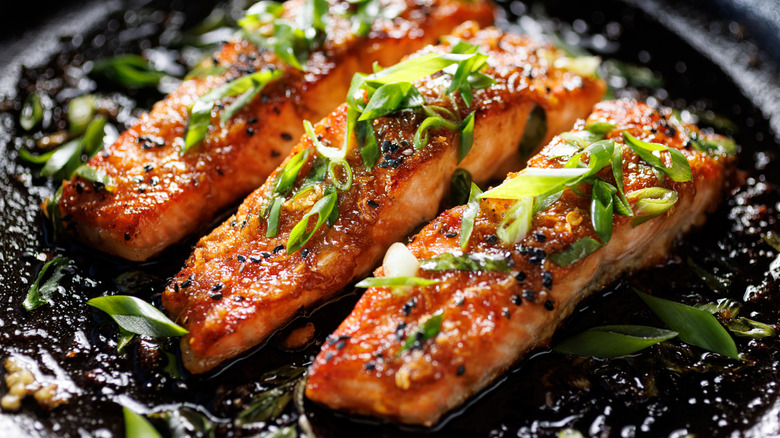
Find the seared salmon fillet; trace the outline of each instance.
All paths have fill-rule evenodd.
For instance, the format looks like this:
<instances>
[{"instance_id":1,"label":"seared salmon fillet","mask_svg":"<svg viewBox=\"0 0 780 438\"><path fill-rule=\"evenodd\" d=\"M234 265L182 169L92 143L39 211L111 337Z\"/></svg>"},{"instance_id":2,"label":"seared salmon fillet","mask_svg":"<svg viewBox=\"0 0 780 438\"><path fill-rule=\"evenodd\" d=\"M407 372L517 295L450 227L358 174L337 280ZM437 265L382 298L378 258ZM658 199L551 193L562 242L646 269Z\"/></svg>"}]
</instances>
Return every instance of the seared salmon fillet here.
<instances>
[{"instance_id":1,"label":"seared salmon fillet","mask_svg":"<svg viewBox=\"0 0 780 438\"><path fill-rule=\"evenodd\" d=\"M564 56L552 47L491 28L480 30L468 22L446 43L418 51L409 62L469 56L449 53L464 44L478 47L487 64L476 74L493 78L493 84L473 92L473 99L467 106L460 92L447 93L452 74L439 72L412 82L429 109L466 123L473 116L473 146L459 164L459 154L466 141L457 129L430 126L419 149L415 145L421 130L434 119L419 108L398 111L375 118L371 125L383 157L372 167L366 164L355 141L350 141L344 159L351 169L351 188L330 192L331 175L312 186L309 181L323 169L317 143L331 149L344 144L350 108L347 103L315 125L263 186L249 196L230 219L199 241L183 270L172 281L163 294L163 303L170 314L190 331L181 343L185 367L196 374L206 371L256 345L300 312L336 295L351 282L370 272L390 245L408 235L419 224L434 217L458 166L471 172L477 182L486 182L500 164L515 153L533 105L545 107L549 126L563 126L586 114L604 92L604 82L594 77L583 77L551 64ZM290 192L299 194L285 197L277 225L279 233L269 232L269 202L295 165L301 166ZM300 235L300 220L311 221L304 231L313 229L315 208L327 217L338 214L331 226L320 223L303 248L288 248L292 235ZM325 199L337 195L337 204L326 210ZM389 84L408 90L404 82ZM404 63L386 71L403 68Z\"/></svg>"},{"instance_id":2,"label":"seared salmon fillet","mask_svg":"<svg viewBox=\"0 0 780 438\"><path fill-rule=\"evenodd\" d=\"M513 200L493 198L489 191L478 205L476 216L468 214L469 205L447 210L421 230L407 247L392 247L376 274L378 278L398 269L397 264L419 263L405 274L436 283L418 286L368 288L348 317L327 340L309 370L306 397L332 408L411 424L434 425L446 413L489 384L528 351L548 344L554 331L582 299L623 273L665 260L672 242L689 228L704 221L706 212L714 209L734 179L733 157L714 147L716 136L708 139L694 126L672 119L669 109L655 109L636 101L600 102L586 121L579 121L572 132L559 136L528 162L528 167L518 174L511 174L499 190L520 176L522 195L536 196L530 186L541 180L530 176L558 177L569 183L560 195L539 197L520 207L529 209L528 227L514 234L504 219L512 214ZM614 211L609 211L609 224L592 225L593 197L598 197L591 185L616 184L619 175L633 217L617 214L620 191L611 191ZM464 248L459 243L464 216L473 217L473 228ZM649 143L659 159L654 166L634 152ZM576 179L593 163L593 171L585 181ZM653 201L666 205L653 210ZM612 172L610 161L620 172Z\"/></svg>"},{"instance_id":3,"label":"seared salmon fillet","mask_svg":"<svg viewBox=\"0 0 780 438\"><path fill-rule=\"evenodd\" d=\"M369 72L374 62L390 66L406 55L435 42L467 19L485 25L493 22L494 6L489 0L382 0L382 8L404 9L397 18L378 18L364 37L354 35L350 18L334 11L350 11L349 1L333 0L327 17L325 39L302 64L306 71L290 66L271 50L261 50L246 39L237 38L223 45L212 61L227 69L221 74L184 81L178 89L159 102L111 145L89 161L88 165L111 178L114 184L110 193L78 177L65 182L59 206L65 227L75 238L96 249L134 261L146 260L211 222L216 214L259 187L288 154L303 133L302 119L319 120L343 102L352 75L360 71ZM183 154L190 108L199 97L230 82L264 70L274 72L279 76L266 85L261 92L227 121L219 121L227 108L241 96L219 99L210 114L212 122L203 140ZM293 21L303 13L304 1L294 0L284 4L283 18Z\"/></svg>"}]
</instances>

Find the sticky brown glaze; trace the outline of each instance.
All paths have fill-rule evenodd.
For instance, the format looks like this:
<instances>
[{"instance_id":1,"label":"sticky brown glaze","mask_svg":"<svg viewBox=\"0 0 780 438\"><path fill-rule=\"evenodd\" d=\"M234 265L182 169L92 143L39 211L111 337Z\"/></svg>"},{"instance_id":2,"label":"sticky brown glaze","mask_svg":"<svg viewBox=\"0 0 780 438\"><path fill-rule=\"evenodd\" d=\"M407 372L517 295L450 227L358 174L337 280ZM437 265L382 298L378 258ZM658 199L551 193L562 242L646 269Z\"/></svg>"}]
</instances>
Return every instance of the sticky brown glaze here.
<instances>
[{"instance_id":1,"label":"sticky brown glaze","mask_svg":"<svg viewBox=\"0 0 780 438\"><path fill-rule=\"evenodd\" d=\"M266 238L267 222L258 213L267 202L280 170L276 171L263 186L248 197L235 215L199 242L192 256L163 294L163 303L171 314L191 332L182 340L183 362L191 372L200 373L258 344L299 312L333 296L355 279L371 271L390 244L405 237L419 224L434 217L456 167L459 135L446 129L431 131L428 145L417 151L412 146L414 134L424 118L419 112L406 111L374 121L374 129L380 146L386 142L399 150L387 153L370 171L366 169L353 142L347 156L355 179L350 190L338 194L338 219L332 228L323 225L301 251L289 255L284 248L292 228L322 195L326 183L297 201L287 201L283 208L277 238ZM494 86L476 92L471 107L466 106L458 93L447 95L441 77L424 79L415 83L428 103L448 108L463 117L476 109L473 149L459 165L470 171L477 181L484 182L490 178L498 165L515 153L526 120L534 104L544 105L552 115L569 114L561 107L568 105L584 108L598 101L605 87L599 79L578 78L580 87L568 90L563 84L573 81L573 73L551 68L549 61L536 56L537 50L556 51L519 36L504 34L494 28L477 32L471 23L459 28L457 36L479 44L489 57L486 73L496 78ZM343 144L346 121L346 106L342 106L315 126L316 133L325 145L337 146ZM312 154L299 175L297 185L307 173L316 153L311 141L305 135L293 154L308 148ZM449 51L449 45L426 48L417 54ZM522 73L527 65L539 72L532 79Z\"/></svg>"},{"instance_id":2,"label":"sticky brown glaze","mask_svg":"<svg viewBox=\"0 0 780 438\"><path fill-rule=\"evenodd\" d=\"M260 51L248 41L237 39L225 44L213 59L228 69L224 74L186 81L119 137L117 141L89 162L91 166L106 173L117 184L113 193L108 193L77 177L65 183L60 205L66 228L80 241L97 249L131 260L146 260L209 223L218 212L260 186L286 156L302 135L302 120L320 120L343 101L353 73L370 70L375 61L385 66L394 64L403 56L437 41L438 37L448 33L465 20L473 20L483 25L492 23L494 7L490 0L465 1L455 0L387 0L394 4L405 4L406 10L395 20L378 20L365 38L357 37L350 32L351 23L339 14L328 15L327 38L320 49L312 53L304 73L285 64L271 51ZM284 73L279 79L267 85L259 95L223 126L219 124L220 114L235 98L223 99L212 113L212 125L205 140L182 157L179 152L184 143L189 108L196 98L225 83L248 73L268 68L281 69ZM294 0L285 4L284 16L292 19L300 12L303 1ZM330 9L347 8L347 1L335 0Z\"/></svg>"},{"instance_id":3,"label":"sticky brown glaze","mask_svg":"<svg viewBox=\"0 0 780 438\"><path fill-rule=\"evenodd\" d=\"M580 300L624 272L644 267L664 259L674 238L704 220L705 212L714 208L732 182L733 157L710 156L685 148L689 136L683 131L698 132L692 125L678 130L667 121L670 111L653 109L639 102L618 101L599 103L587 121L606 121L618 127L607 136L623 146L621 132L626 131L641 139L681 149L690 162L694 180L680 183L667 178L660 186L678 191L678 203L666 213L632 229L627 217L615 215L613 236L606 246L568 267L559 267L545 255L557 253L583 237L597 238L590 222L589 197L580 196L567 189L560 200L534 217L528 236L515 244L504 244L495 238L498 223L513 202L502 200L483 200L466 252L498 255L506 259L513 272L419 271L418 276L440 280L438 285L400 289L374 288L367 290L347 319L333 333L310 368L306 394L311 399L332 408L407 423L433 425L447 412L490 383L527 351L547 344L557 326L569 315ZM463 206L445 212L416 235L408 249L420 260L446 253L460 254L459 236ZM627 147L623 145L625 191L660 185L653 171ZM434 313L444 311L440 333L417 348L400 352L407 337ZM528 162L531 168L561 168L568 157L555 157L555 147L563 142L558 138ZM599 176L610 182L611 171ZM574 130L583 130L584 122L579 122ZM383 267L374 273L383 276Z\"/></svg>"}]
</instances>

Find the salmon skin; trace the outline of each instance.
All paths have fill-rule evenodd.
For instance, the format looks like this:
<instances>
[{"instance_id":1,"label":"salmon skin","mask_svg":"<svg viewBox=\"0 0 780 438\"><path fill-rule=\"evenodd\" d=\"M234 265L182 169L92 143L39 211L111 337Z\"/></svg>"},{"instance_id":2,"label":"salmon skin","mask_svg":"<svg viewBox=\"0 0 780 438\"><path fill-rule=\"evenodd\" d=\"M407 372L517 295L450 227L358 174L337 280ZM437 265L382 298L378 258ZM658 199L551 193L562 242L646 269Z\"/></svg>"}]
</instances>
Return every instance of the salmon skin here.
<instances>
[{"instance_id":1,"label":"salmon skin","mask_svg":"<svg viewBox=\"0 0 780 438\"><path fill-rule=\"evenodd\" d=\"M276 236L268 239L268 201L286 170L305 155L292 194L315 172L317 149L307 134L280 168L241 204L237 214L199 241L190 259L163 293L163 304L172 316L190 331L181 341L184 366L193 373L202 373L262 342L301 311L333 297L354 280L372 271L390 244L405 237L420 223L435 217L457 165L471 172L476 181L487 182L497 167L515 153L529 115L535 104L547 109L548 126L563 126L586 114L604 92L604 82L594 77L584 77L551 65L564 56L552 47L491 28L480 30L472 23L463 24L456 33L453 41L463 40L478 46L488 59L483 73L495 79L493 86L475 91L469 106L458 93L446 93L448 75L437 74L413 82L428 104L463 120L475 113L472 151L458 164L459 133L443 127L429 130L429 142L419 150L414 147L414 136L427 117L420 111L406 110L375 118L372 127L384 156L369 170L362 160L353 140L345 158L352 170L352 188L337 193L337 220L330 227L323 224L302 248L291 251L286 247L293 229L316 203L326 198L329 177L304 194L285 198ZM318 142L331 147L343 144L348 114L346 103L312 128ZM448 43L420 50L414 57L448 53L452 46Z\"/></svg>"},{"instance_id":2,"label":"salmon skin","mask_svg":"<svg viewBox=\"0 0 780 438\"><path fill-rule=\"evenodd\" d=\"M622 183L635 217L614 214L612 235L605 246L591 223L591 199L587 183L575 187L581 195L566 187L560 199L533 215L528 232L507 243L500 239L500 226L515 201L486 198L481 201L465 250L458 244L466 205L445 211L417 234L407 248L420 264L415 276L439 282L424 286L368 288L352 312L323 345L309 371L306 397L331 408L400 422L430 426L438 422L443 415L486 386L528 351L546 345L561 322L570 315L579 301L621 274L665 260L673 240L692 226L703 222L706 212L715 208L734 178L733 156L719 151L700 152L692 148L704 138L694 126L670 119L670 109L654 109L639 101L600 102L585 122L580 120L571 133L558 137L531 160L521 174L561 168L578 149L574 136L587 139L591 130L607 129L606 137L622 157ZM658 173L627 146L624 133L680 151L690 165L692 179L680 182L665 174L660 183ZM677 198L671 208L649 219L638 194L661 193L655 199ZM576 256L566 250L588 238L597 244ZM609 166L599 172L597 177L615 186L616 179ZM380 277L394 268L389 256L375 274ZM661 153L667 168L671 153Z\"/></svg>"},{"instance_id":3,"label":"salmon skin","mask_svg":"<svg viewBox=\"0 0 780 438\"><path fill-rule=\"evenodd\" d=\"M228 70L221 74L184 81L178 89L159 102L111 145L88 162L90 166L111 178L116 187L109 193L78 177L64 183L59 207L66 230L79 241L98 250L134 261L145 261L211 222L218 213L260 186L286 156L303 133L302 119L319 120L343 102L352 75L359 71L370 71L374 62L390 66L406 55L435 42L465 20L473 20L483 25L492 23L495 6L488 0L382 0L383 7L400 7L404 11L395 19L378 19L364 38L353 35L349 18L336 13L328 14L326 38L319 48L312 52L302 72L284 62L271 50L261 50L245 39L235 39L224 45L213 59ZM266 85L259 95L221 126L220 116L239 96L221 99L211 112L212 122L204 140L182 155L189 110L198 97L231 81L265 69L277 69L282 75ZM293 0L284 4L283 18L294 20L303 8L304 1ZM331 0L331 10L349 10L349 1Z\"/></svg>"}]
</instances>

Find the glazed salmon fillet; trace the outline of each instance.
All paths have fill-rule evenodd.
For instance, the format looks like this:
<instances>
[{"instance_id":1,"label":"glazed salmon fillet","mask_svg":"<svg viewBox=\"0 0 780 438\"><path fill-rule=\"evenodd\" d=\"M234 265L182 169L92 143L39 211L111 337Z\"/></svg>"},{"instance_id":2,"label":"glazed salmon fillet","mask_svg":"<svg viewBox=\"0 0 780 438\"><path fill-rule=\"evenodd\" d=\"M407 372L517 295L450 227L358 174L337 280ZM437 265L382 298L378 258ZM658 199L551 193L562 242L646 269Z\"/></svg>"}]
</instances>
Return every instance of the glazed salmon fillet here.
<instances>
[{"instance_id":1,"label":"glazed salmon fillet","mask_svg":"<svg viewBox=\"0 0 780 438\"><path fill-rule=\"evenodd\" d=\"M430 127L423 146L415 148L415 136L429 117L421 109L399 111L373 119L372 128L383 155L373 167L365 165L355 141L351 141L344 157L351 170L351 188L337 192L337 218L331 225L321 224L302 248L289 249L288 244L300 220L333 193L329 192L330 176L304 193L301 187L319 170L317 145L305 134L290 156L263 186L249 196L230 219L199 241L183 270L172 281L163 294L163 304L175 319L190 331L181 342L184 366L195 374L206 371L262 342L302 311L337 295L344 287L374 269L388 247L436 215L457 166L470 171L476 181L486 182L500 164L515 154L531 110L536 104L545 108L549 127L565 126L585 115L604 93L604 82L594 77L583 77L551 64L564 56L552 47L494 29L479 30L472 22L460 27L451 42L421 50L409 61L451 56L452 43L474 45L488 58L479 74L494 78L491 86L473 91L473 99L468 106L459 92L445 92L452 75L439 72L412 82L430 108L464 122L473 114L473 146L460 164L458 154L465 141L456 129ZM343 145L350 109L347 103L312 127L316 142L331 148ZM301 193L284 199L275 237L269 238L268 202L294 165L304 159L291 192ZM318 215L314 215L305 230L311 230Z\"/></svg>"},{"instance_id":2,"label":"glazed salmon fillet","mask_svg":"<svg viewBox=\"0 0 780 438\"><path fill-rule=\"evenodd\" d=\"M185 81L102 152L89 161L89 166L111 178L113 185L111 194L78 177L65 182L59 205L65 228L79 241L96 249L134 261L147 260L187 236L210 224L217 214L260 186L296 144L303 132L302 119L319 120L343 102L352 75L359 71L370 72L373 62L390 66L406 55L436 41L467 19L485 25L493 22L494 6L489 0L382 0L382 8L404 9L395 19L377 18L364 38L353 34L351 20L339 13L332 12L327 15L325 39L303 64L305 71L290 66L270 50L260 50L247 40L238 38L226 43L211 61L227 68L224 73ZM281 75L266 85L254 99L223 124L219 121L223 113L239 96L219 99L211 112L212 121L203 140L183 154L190 107L201 96L225 84L262 70L281 71ZM283 18L293 20L302 13L304 1L294 0L284 4ZM330 11L350 10L349 1L333 0Z\"/></svg>"},{"instance_id":3,"label":"glazed salmon fillet","mask_svg":"<svg viewBox=\"0 0 780 438\"><path fill-rule=\"evenodd\" d=\"M714 209L734 180L733 156L701 145L713 144L694 127L671 119L669 109L656 109L635 101L600 102L586 121L579 121L572 132L557 138L529 161L527 169L509 176L503 187L519 175L565 175L570 169L560 169L583 148L573 136L589 140L605 139L582 155L580 169L592 162L598 179L617 188L615 175L602 154L616 151L623 187L634 217L608 213L615 220L609 237L592 225L591 188L582 181L573 184L578 194L569 187L545 205L527 204L537 206L525 232L507 236L502 222L516 201L486 197L480 202L465 249L460 246L461 228L468 205L447 210L418 233L407 247L392 247L376 277L397 269L398 260L416 260L419 265L405 274L437 282L421 286L373 287L366 291L350 314L324 344L309 370L306 397L331 408L410 424L434 425L443 415L486 386L530 350L547 345L555 329L571 314L577 303L618 276L665 260L673 241L691 227L704 221L706 212ZM672 178L636 155L633 146L642 142L659 144L680 152L677 164L670 165L672 152L654 147ZM648 199L668 202L666 211L647 209ZM525 193L535 196L528 188L533 179L523 179ZM685 158L691 170L685 177Z\"/></svg>"}]
</instances>

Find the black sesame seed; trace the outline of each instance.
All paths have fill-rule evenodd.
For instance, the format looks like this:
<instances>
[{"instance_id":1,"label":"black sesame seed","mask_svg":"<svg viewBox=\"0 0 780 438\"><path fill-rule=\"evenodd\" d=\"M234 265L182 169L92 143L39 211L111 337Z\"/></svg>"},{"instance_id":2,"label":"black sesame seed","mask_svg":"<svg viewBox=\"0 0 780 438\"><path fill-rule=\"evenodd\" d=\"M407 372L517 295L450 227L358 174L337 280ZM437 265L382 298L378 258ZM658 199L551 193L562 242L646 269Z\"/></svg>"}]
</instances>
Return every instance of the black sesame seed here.
<instances>
[{"instance_id":1,"label":"black sesame seed","mask_svg":"<svg viewBox=\"0 0 780 438\"><path fill-rule=\"evenodd\" d=\"M179 284L174 282L174 292L177 293L179 292Z\"/></svg>"},{"instance_id":2,"label":"black sesame seed","mask_svg":"<svg viewBox=\"0 0 780 438\"><path fill-rule=\"evenodd\" d=\"M536 233L535 232L534 237L537 242L544 242L547 240L546 235L545 235L541 233Z\"/></svg>"},{"instance_id":3,"label":"black sesame seed","mask_svg":"<svg viewBox=\"0 0 780 438\"><path fill-rule=\"evenodd\" d=\"M378 164L378 166L381 168L387 168L389 166L388 161L383 161Z\"/></svg>"},{"instance_id":4,"label":"black sesame seed","mask_svg":"<svg viewBox=\"0 0 780 438\"><path fill-rule=\"evenodd\" d=\"M143 170L148 173L154 169L154 166L150 164L146 164L145 166L144 164Z\"/></svg>"},{"instance_id":5,"label":"black sesame seed","mask_svg":"<svg viewBox=\"0 0 780 438\"><path fill-rule=\"evenodd\" d=\"M245 298L244 297L240 295L237 295L233 297L234 301L239 302L244 301Z\"/></svg>"},{"instance_id":6,"label":"black sesame seed","mask_svg":"<svg viewBox=\"0 0 780 438\"><path fill-rule=\"evenodd\" d=\"M553 282L553 277L552 273L548 271L544 271L542 274L542 283L544 287L548 289L548 290L552 288Z\"/></svg>"},{"instance_id":7,"label":"black sesame seed","mask_svg":"<svg viewBox=\"0 0 780 438\"><path fill-rule=\"evenodd\" d=\"M533 303L536 302L537 294L537 292L533 290L529 289L524 289L522 293L522 297L527 300Z\"/></svg>"},{"instance_id":8,"label":"black sesame seed","mask_svg":"<svg viewBox=\"0 0 780 438\"><path fill-rule=\"evenodd\" d=\"M211 299L215 300L219 300L223 298L223 297L222 293L218 292L217 292L210 294Z\"/></svg>"},{"instance_id":9,"label":"black sesame seed","mask_svg":"<svg viewBox=\"0 0 780 438\"><path fill-rule=\"evenodd\" d=\"M235 227L237 224L237 222L234 218L232 221L231 219L230 225L231 227Z\"/></svg>"},{"instance_id":10,"label":"black sesame seed","mask_svg":"<svg viewBox=\"0 0 780 438\"><path fill-rule=\"evenodd\" d=\"M249 125L250 124L254 124L258 122L258 118L254 117L253 117L248 120Z\"/></svg>"},{"instance_id":11,"label":"black sesame seed","mask_svg":"<svg viewBox=\"0 0 780 438\"><path fill-rule=\"evenodd\" d=\"M541 258L537 256L530 256L528 260L531 264L535 265L539 265L543 262L543 258Z\"/></svg>"},{"instance_id":12,"label":"black sesame seed","mask_svg":"<svg viewBox=\"0 0 780 438\"><path fill-rule=\"evenodd\" d=\"M221 283L216 283L212 288L211 290L213 291L217 291L221 289L224 285Z\"/></svg>"},{"instance_id":13,"label":"black sesame seed","mask_svg":"<svg viewBox=\"0 0 780 438\"><path fill-rule=\"evenodd\" d=\"M487 235L486 242L489 243L495 243L499 240L498 239L497 235L492 234L488 236Z\"/></svg>"},{"instance_id":14,"label":"black sesame seed","mask_svg":"<svg viewBox=\"0 0 780 438\"><path fill-rule=\"evenodd\" d=\"M374 362L372 361L370 361L366 363L363 368L368 371L372 371L375 370L376 366Z\"/></svg>"},{"instance_id":15,"label":"black sesame seed","mask_svg":"<svg viewBox=\"0 0 780 438\"><path fill-rule=\"evenodd\" d=\"M400 157L393 160L390 161L392 161L391 166L395 168L399 168L402 163L402 157Z\"/></svg>"},{"instance_id":16,"label":"black sesame seed","mask_svg":"<svg viewBox=\"0 0 780 438\"><path fill-rule=\"evenodd\" d=\"M326 353L325 357L325 361L328 362L336 355L334 353L329 351L329 352Z\"/></svg>"},{"instance_id":17,"label":"black sesame seed","mask_svg":"<svg viewBox=\"0 0 780 438\"><path fill-rule=\"evenodd\" d=\"M465 373L466 369L466 368L464 365L460 365L457 369L456 374L457 376L461 376Z\"/></svg>"},{"instance_id":18,"label":"black sesame seed","mask_svg":"<svg viewBox=\"0 0 780 438\"><path fill-rule=\"evenodd\" d=\"M404 333L404 331L407 326L406 322L401 322L397 327L395 331L395 335L398 340L399 340L403 339Z\"/></svg>"},{"instance_id":19,"label":"black sesame seed","mask_svg":"<svg viewBox=\"0 0 780 438\"><path fill-rule=\"evenodd\" d=\"M79 192L79 194L83 193L84 189L84 187L82 183L81 182L77 182L75 187L78 194Z\"/></svg>"},{"instance_id":20,"label":"black sesame seed","mask_svg":"<svg viewBox=\"0 0 780 438\"><path fill-rule=\"evenodd\" d=\"M252 137L254 134L254 128L250 127L247 127L246 130L246 134L250 137Z\"/></svg>"},{"instance_id":21,"label":"black sesame seed","mask_svg":"<svg viewBox=\"0 0 780 438\"><path fill-rule=\"evenodd\" d=\"M276 254L284 250L284 245L280 244L274 248L272 252L275 254Z\"/></svg>"},{"instance_id":22,"label":"black sesame seed","mask_svg":"<svg viewBox=\"0 0 780 438\"><path fill-rule=\"evenodd\" d=\"M554 309L554 302L551 300L546 300L544 304L545 309L549 311L553 311Z\"/></svg>"},{"instance_id":23,"label":"black sesame seed","mask_svg":"<svg viewBox=\"0 0 780 438\"><path fill-rule=\"evenodd\" d=\"M261 256L265 258L266 258L266 259L271 257L271 253L269 253L264 251L260 253Z\"/></svg>"},{"instance_id":24,"label":"black sesame seed","mask_svg":"<svg viewBox=\"0 0 780 438\"><path fill-rule=\"evenodd\" d=\"M518 283L523 284L523 283L526 278L527 277L525 272L519 271L513 274Z\"/></svg>"},{"instance_id":25,"label":"black sesame seed","mask_svg":"<svg viewBox=\"0 0 780 438\"><path fill-rule=\"evenodd\" d=\"M249 259L251 262L256 263L260 263L262 259L258 257L254 256L250 256Z\"/></svg>"},{"instance_id":26,"label":"black sesame seed","mask_svg":"<svg viewBox=\"0 0 780 438\"><path fill-rule=\"evenodd\" d=\"M527 255L528 253L528 248L524 245L521 244L519 249L519 253L522 255Z\"/></svg>"},{"instance_id":27,"label":"black sesame seed","mask_svg":"<svg viewBox=\"0 0 780 438\"><path fill-rule=\"evenodd\" d=\"M405 316L409 316L412 310L416 305L416 298L412 297L408 302L403 305L402 310Z\"/></svg>"},{"instance_id":28,"label":"black sesame seed","mask_svg":"<svg viewBox=\"0 0 780 438\"><path fill-rule=\"evenodd\" d=\"M301 257L304 258L308 256L309 254L309 250L307 248L303 248L301 251Z\"/></svg>"},{"instance_id":29,"label":"black sesame seed","mask_svg":"<svg viewBox=\"0 0 780 438\"><path fill-rule=\"evenodd\" d=\"M520 306L522 303L522 298L519 294L515 294L512 298L512 303L517 306Z\"/></svg>"},{"instance_id":30,"label":"black sesame seed","mask_svg":"<svg viewBox=\"0 0 780 438\"><path fill-rule=\"evenodd\" d=\"M383 157L385 161L386 160L391 160L392 158L392 157L389 153L385 153Z\"/></svg>"},{"instance_id":31,"label":"black sesame seed","mask_svg":"<svg viewBox=\"0 0 780 438\"><path fill-rule=\"evenodd\" d=\"M237 255L236 258L238 261L242 263L246 261L246 257L242 255Z\"/></svg>"},{"instance_id":32,"label":"black sesame seed","mask_svg":"<svg viewBox=\"0 0 780 438\"><path fill-rule=\"evenodd\" d=\"M281 154L282 153L276 150L272 149L271 152L271 157L279 157Z\"/></svg>"},{"instance_id":33,"label":"black sesame seed","mask_svg":"<svg viewBox=\"0 0 780 438\"><path fill-rule=\"evenodd\" d=\"M502 313L502 314L506 319L510 319L511 318L511 314L509 310L508 309L504 309Z\"/></svg>"},{"instance_id":34,"label":"black sesame seed","mask_svg":"<svg viewBox=\"0 0 780 438\"><path fill-rule=\"evenodd\" d=\"M186 280L181 283L181 288L186 288L190 286L193 280L193 275L190 275Z\"/></svg>"},{"instance_id":35,"label":"black sesame seed","mask_svg":"<svg viewBox=\"0 0 780 438\"><path fill-rule=\"evenodd\" d=\"M384 154L385 153L389 151L392 144L392 142L388 140L384 140L381 146L381 150Z\"/></svg>"},{"instance_id":36,"label":"black sesame seed","mask_svg":"<svg viewBox=\"0 0 780 438\"><path fill-rule=\"evenodd\" d=\"M456 298L455 303L458 306L463 306L465 303L465 298L461 296Z\"/></svg>"},{"instance_id":37,"label":"black sesame seed","mask_svg":"<svg viewBox=\"0 0 780 438\"><path fill-rule=\"evenodd\" d=\"M336 344L336 348L339 350L344 349L346 345L346 341L342 340Z\"/></svg>"},{"instance_id":38,"label":"black sesame seed","mask_svg":"<svg viewBox=\"0 0 780 438\"><path fill-rule=\"evenodd\" d=\"M455 232L448 232L444 233L444 236L448 238L452 238L457 236L458 234Z\"/></svg>"},{"instance_id":39,"label":"black sesame seed","mask_svg":"<svg viewBox=\"0 0 780 438\"><path fill-rule=\"evenodd\" d=\"M390 154L394 154L399 150L399 146L397 144L393 143L394 144L391 144L389 148L389 152Z\"/></svg>"},{"instance_id":40,"label":"black sesame seed","mask_svg":"<svg viewBox=\"0 0 780 438\"><path fill-rule=\"evenodd\" d=\"M131 236L129 232L125 232L124 235L124 240L128 241L129 240L131 239Z\"/></svg>"},{"instance_id":41,"label":"black sesame seed","mask_svg":"<svg viewBox=\"0 0 780 438\"><path fill-rule=\"evenodd\" d=\"M400 145L404 147L407 147L411 144L406 140L401 140L400 143Z\"/></svg>"},{"instance_id":42,"label":"black sesame seed","mask_svg":"<svg viewBox=\"0 0 780 438\"><path fill-rule=\"evenodd\" d=\"M368 200L367 203L367 205L373 208L375 208L379 207L379 205L376 201L372 200Z\"/></svg>"},{"instance_id":43,"label":"black sesame seed","mask_svg":"<svg viewBox=\"0 0 780 438\"><path fill-rule=\"evenodd\" d=\"M331 335L330 335L326 338L326 342L327 344L332 346L333 345L338 341L338 337Z\"/></svg>"}]
</instances>

